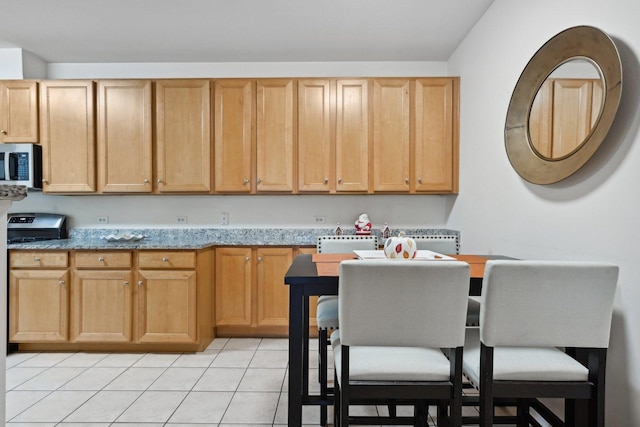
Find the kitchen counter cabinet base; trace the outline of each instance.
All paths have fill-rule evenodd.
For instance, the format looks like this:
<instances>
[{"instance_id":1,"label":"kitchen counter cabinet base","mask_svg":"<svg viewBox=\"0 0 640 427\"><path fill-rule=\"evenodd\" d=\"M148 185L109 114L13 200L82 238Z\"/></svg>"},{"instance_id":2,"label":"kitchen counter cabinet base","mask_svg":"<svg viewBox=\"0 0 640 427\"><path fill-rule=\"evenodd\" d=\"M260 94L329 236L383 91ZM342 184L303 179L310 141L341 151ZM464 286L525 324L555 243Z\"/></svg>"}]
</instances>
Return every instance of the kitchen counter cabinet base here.
<instances>
[{"instance_id":1,"label":"kitchen counter cabinet base","mask_svg":"<svg viewBox=\"0 0 640 427\"><path fill-rule=\"evenodd\" d=\"M214 339L213 286L214 252L212 248L195 251L132 251L128 250L33 251L12 250L10 254L11 315L10 322L10 340L19 344L19 349L26 351L90 351L167 352L203 351ZM50 310L37 309L45 299ZM41 297L43 285L47 293ZM105 307L107 298L113 303ZM52 291L57 297L52 299ZM59 304L51 304L55 299Z\"/></svg>"}]
</instances>

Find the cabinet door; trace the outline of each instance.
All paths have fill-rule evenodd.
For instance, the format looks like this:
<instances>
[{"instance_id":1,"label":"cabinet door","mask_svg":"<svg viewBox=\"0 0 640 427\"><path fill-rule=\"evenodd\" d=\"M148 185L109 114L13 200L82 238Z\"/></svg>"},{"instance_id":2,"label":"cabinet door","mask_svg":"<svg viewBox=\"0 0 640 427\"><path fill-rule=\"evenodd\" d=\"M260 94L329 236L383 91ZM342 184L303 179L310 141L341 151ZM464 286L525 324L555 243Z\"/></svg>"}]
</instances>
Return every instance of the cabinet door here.
<instances>
[{"instance_id":1,"label":"cabinet door","mask_svg":"<svg viewBox=\"0 0 640 427\"><path fill-rule=\"evenodd\" d=\"M410 179L409 161L410 157L410 81L405 79L376 79L373 83L374 87L373 114L373 163L374 191L385 192L408 192Z\"/></svg>"},{"instance_id":2,"label":"cabinet door","mask_svg":"<svg viewBox=\"0 0 640 427\"><path fill-rule=\"evenodd\" d=\"M457 126L457 88L456 79L442 78L434 79L417 79L415 86L415 154L411 157L415 162L413 170L412 184L417 192L426 191L449 192L456 190L457 176L457 134L454 130Z\"/></svg>"},{"instance_id":3,"label":"cabinet door","mask_svg":"<svg viewBox=\"0 0 640 427\"><path fill-rule=\"evenodd\" d=\"M298 80L298 191L316 191L329 192L330 182L332 174L332 130L330 80Z\"/></svg>"},{"instance_id":4,"label":"cabinet door","mask_svg":"<svg viewBox=\"0 0 640 427\"><path fill-rule=\"evenodd\" d=\"M254 82L247 80L224 79L215 81L215 100L214 104L215 118L215 136L214 140L215 158L215 176L214 191L219 192L233 192L248 193L252 191L252 154L254 150L255 136L254 130L255 110L255 97Z\"/></svg>"},{"instance_id":5,"label":"cabinet door","mask_svg":"<svg viewBox=\"0 0 640 427\"><path fill-rule=\"evenodd\" d=\"M156 142L157 188L159 192L209 192L211 188L210 85L208 80L170 80L156 82Z\"/></svg>"},{"instance_id":6,"label":"cabinet door","mask_svg":"<svg viewBox=\"0 0 640 427\"><path fill-rule=\"evenodd\" d=\"M272 80L258 80L257 85L257 121L256 144L256 156L257 192L294 192L294 166L295 150L294 85L292 79L274 79Z\"/></svg>"},{"instance_id":7,"label":"cabinet door","mask_svg":"<svg viewBox=\"0 0 640 427\"><path fill-rule=\"evenodd\" d=\"M336 192L360 192L367 191L369 187L369 141L370 137L369 126L368 80L363 79L357 80L338 80L336 84L336 134L335 138L336 174Z\"/></svg>"},{"instance_id":8,"label":"cabinet door","mask_svg":"<svg viewBox=\"0 0 640 427\"><path fill-rule=\"evenodd\" d=\"M37 94L38 86L36 81L24 80L16 81L0 81L0 143L13 142L29 142L36 143L39 141L38 136L38 113Z\"/></svg>"},{"instance_id":9,"label":"cabinet door","mask_svg":"<svg viewBox=\"0 0 640 427\"><path fill-rule=\"evenodd\" d=\"M196 271L164 270L144 270L139 272L138 289L138 341L146 343L194 343L197 339L196 285Z\"/></svg>"},{"instance_id":10,"label":"cabinet door","mask_svg":"<svg viewBox=\"0 0 640 427\"><path fill-rule=\"evenodd\" d=\"M289 318L289 291L288 286L285 286L283 280L285 274L293 261L293 249L289 248L259 248L256 250L257 258L257 317L256 322L258 327L271 326L282 326L287 327Z\"/></svg>"},{"instance_id":11,"label":"cabinet door","mask_svg":"<svg viewBox=\"0 0 640 427\"><path fill-rule=\"evenodd\" d=\"M592 117L593 79L556 79L552 81L553 86L552 117L552 141L551 158L561 158L573 152L586 138L591 131ZM599 110L599 105L595 108Z\"/></svg>"},{"instance_id":12,"label":"cabinet door","mask_svg":"<svg viewBox=\"0 0 640 427\"><path fill-rule=\"evenodd\" d=\"M215 286L215 304L216 326L250 326L252 319L251 301L252 285L251 248L217 248L215 257L216 261Z\"/></svg>"},{"instance_id":13,"label":"cabinet door","mask_svg":"<svg viewBox=\"0 0 640 427\"><path fill-rule=\"evenodd\" d=\"M40 109L43 156L43 191L50 193L63 193L92 192L96 191L95 163L94 86L93 81L45 81L40 84Z\"/></svg>"},{"instance_id":14,"label":"cabinet door","mask_svg":"<svg viewBox=\"0 0 640 427\"><path fill-rule=\"evenodd\" d=\"M73 273L72 311L72 341L77 342L130 342L132 338L132 271L94 270L80 270Z\"/></svg>"},{"instance_id":15,"label":"cabinet door","mask_svg":"<svg viewBox=\"0 0 640 427\"><path fill-rule=\"evenodd\" d=\"M151 82L143 80L112 80L98 81L97 105L98 111L98 174L99 190L104 193L150 192L152 188L152 139L151 106Z\"/></svg>"},{"instance_id":16,"label":"cabinet door","mask_svg":"<svg viewBox=\"0 0 640 427\"><path fill-rule=\"evenodd\" d=\"M14 342L66 342L68 338L68 298L69 274L67 270L11 270L9 276L9 341Z\"/></svg>"}]
</instances>

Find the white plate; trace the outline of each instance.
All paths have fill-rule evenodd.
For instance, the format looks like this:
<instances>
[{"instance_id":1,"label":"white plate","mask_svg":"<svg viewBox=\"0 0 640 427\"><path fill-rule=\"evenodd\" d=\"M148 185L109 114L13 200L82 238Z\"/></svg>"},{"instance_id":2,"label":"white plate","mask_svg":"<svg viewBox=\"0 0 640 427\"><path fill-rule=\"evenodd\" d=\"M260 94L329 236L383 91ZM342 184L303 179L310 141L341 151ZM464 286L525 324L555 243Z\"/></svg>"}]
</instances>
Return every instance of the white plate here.
<instances>
[{"instance_id":1,"label":"white plate","mask_svg":"<svg viewBox=\"0 0 640 427\"><path fill-rule=\"evenodd\" d=\"M103 239L109 242L126 242L137 241L141 240L147 236L140 234L135 234L131 235L127 234L122 234L118 235L110 234L112 235L102 236L101 235L101 239Z\"/></svg>"}]
</instances>

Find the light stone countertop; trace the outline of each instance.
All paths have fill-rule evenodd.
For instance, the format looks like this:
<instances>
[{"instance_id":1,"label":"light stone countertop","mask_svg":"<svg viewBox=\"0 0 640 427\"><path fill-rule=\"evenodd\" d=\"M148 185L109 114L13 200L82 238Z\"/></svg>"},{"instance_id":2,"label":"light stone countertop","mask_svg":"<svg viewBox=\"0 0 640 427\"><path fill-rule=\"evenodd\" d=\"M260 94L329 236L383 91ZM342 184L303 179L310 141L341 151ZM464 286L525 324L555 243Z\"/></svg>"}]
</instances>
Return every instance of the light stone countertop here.
<instances>
[{"instance_id":1,"label":"light stone countertop","mask_svg":"<svg viewBox=\"0 0 640 427\"><path fill-rule=\"evenodd\" d=\"M196 250L214 246L315 246L318 236L333 234L333 228L226 228L137 228L133 229L99 228L79 228L70 230L68 239L9 244L8 250L133 250L155 249ZM401 230L407 235L460 235L460 231L447 229L409 228L391 229L391 235L396 237ZM113 234L144 235L144 239L138 241L122 242L108 242L100 237ZM373 234L378 235L381 244L385 242L381 240L380 230L374 230ZM355 234L350 230L345 230L344 234Z\"/></svg>"}]
</instances>

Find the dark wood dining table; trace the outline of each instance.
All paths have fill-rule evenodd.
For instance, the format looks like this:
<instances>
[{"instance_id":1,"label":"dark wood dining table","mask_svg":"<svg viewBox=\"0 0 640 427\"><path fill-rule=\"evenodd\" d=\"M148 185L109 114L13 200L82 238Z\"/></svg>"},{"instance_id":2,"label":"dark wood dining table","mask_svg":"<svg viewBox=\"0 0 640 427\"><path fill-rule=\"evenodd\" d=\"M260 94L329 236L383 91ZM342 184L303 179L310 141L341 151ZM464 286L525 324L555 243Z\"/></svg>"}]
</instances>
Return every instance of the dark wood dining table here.
<instances>
[{"instance_id":1,"label":"dark wood dining table","mask_svg":"<svg viewBox=\"0 0 640 427\"><path fill-rule=\"evenodd\" d=\"M289 380L288 403L288 425L298 427L302 425L302 405L333 405L332 396L328 399L318 395L309 395L309 297L319 295L338 295L339 265L341 261L356 258L355 254L301 254L296 257L284 277L284 283L289 286ZM470 296L481 296L482 280L486 261L490 259L509 259L510 257L498 255L451 255L456 259L470 263ZM445 261L415 261L419 262L447 262Z\"/></svg>"}]
</instances>

